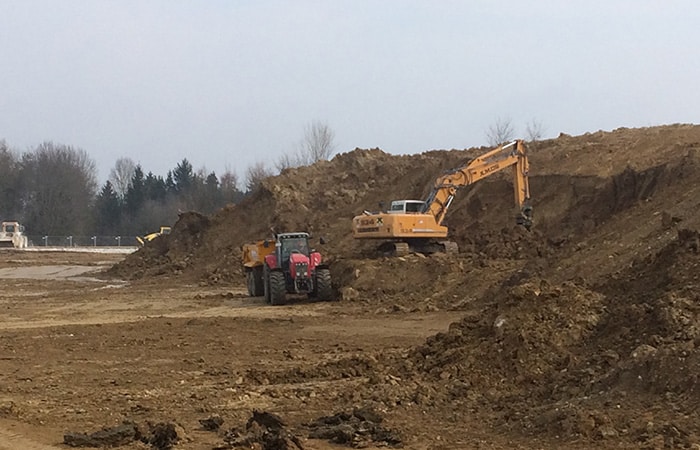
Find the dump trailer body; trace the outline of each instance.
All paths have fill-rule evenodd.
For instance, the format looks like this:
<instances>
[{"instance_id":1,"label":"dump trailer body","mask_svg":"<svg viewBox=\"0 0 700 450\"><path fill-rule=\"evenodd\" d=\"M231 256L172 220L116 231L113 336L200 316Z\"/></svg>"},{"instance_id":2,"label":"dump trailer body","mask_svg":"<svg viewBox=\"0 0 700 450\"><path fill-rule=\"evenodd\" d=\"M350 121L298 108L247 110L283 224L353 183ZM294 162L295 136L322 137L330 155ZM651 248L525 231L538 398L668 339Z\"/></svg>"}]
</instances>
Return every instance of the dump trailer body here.
<instances>
[{"instance_id":1,"label":"dump trailer body","mask_svg":"<svg viewBox=\"0 0 700 450\"><path fill-rule=\"evenodd\" d=\"M243 266L246 276L247 286L249 295L255 297L264 295L263 272L263 266L267 255L274 253L275 249L275 241L270 239L266 239L242 245L242 260Z\"/></svg>"}]
</instances>

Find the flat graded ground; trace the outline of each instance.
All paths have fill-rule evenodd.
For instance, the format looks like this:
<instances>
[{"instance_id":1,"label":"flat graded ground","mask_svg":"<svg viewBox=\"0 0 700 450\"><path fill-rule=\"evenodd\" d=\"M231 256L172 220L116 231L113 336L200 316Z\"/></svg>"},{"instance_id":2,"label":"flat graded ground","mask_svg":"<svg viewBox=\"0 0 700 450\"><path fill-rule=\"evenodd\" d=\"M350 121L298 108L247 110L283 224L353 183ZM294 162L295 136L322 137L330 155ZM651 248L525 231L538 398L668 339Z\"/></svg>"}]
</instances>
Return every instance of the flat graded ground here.
<instances>
[{"instance_id":1,"label":"flat graded ground","mask_svg":"<svg viewBox=\"0 0 700 450\"><path fill-rule=\"evenodd\" d=\"M100 278L98 271L122 259L125 255L0 251L0 275L3 287L0 293L0 449L61 449L65 432L90 433L125 422L171 422L181 426L178 448L209 449L224 443L220 434L203 430L198 420L219 414L225 421L221 428L244 427L254 408L279 414L309 449L342 448L324 440L310 439L301 423L336 412L336 397L353 391L352 384L364 382L357 368L377 355L400 352L445 329L460 317L458 312L426 312L382 311L347 302L313 303L298 301L282 307L267 306L261 298L247 298L243 286L215 287L183 284L162 279L132 283ZM399 432L409 448L442 448L440 432L430 428L431 419L416 411L386 417L383 425ZM147 448L142 443L132 443L120 448Z\"/></svg>"}]
</instances>

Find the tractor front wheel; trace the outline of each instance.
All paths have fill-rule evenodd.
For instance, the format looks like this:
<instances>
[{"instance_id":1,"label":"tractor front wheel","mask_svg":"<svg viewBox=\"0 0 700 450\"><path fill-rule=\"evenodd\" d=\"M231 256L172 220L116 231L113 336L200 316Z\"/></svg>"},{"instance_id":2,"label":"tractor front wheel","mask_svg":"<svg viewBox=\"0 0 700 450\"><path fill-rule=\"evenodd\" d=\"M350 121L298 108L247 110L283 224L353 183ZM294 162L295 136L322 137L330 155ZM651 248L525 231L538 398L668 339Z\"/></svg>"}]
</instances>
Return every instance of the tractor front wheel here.
<instances>
[{"instance_id":1,"label":"tractor front wheel","mask_svg":"<svg viewBox=\"0 0 700 450\"><path fill-rule=\"evenodd\" d=\"M284 273L280 271L269 271L269 283L270 303L273 305L279 305L284 303L286 295L286 283Z\"/></svg>"},{"instance_id":2,"label":"tractor front wheel","mask_svg":"<svg viewBox=\"0 0 700 450\"><path fill-rule=\"evenodd\" d=\"M331 275L329 269L317 269L316 274L316 289L317 299L321 301L329 301L333 299L333 294L331 282Z\"/></svg>"}]
</instances>

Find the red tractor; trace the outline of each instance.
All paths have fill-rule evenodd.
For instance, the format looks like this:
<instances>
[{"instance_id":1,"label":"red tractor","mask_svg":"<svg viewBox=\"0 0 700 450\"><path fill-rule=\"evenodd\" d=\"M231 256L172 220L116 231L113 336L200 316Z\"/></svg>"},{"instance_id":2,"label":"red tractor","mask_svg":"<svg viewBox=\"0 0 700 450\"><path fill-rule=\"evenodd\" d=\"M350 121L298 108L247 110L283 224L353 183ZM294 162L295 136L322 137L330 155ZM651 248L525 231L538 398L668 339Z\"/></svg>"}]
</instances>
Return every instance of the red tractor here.
<instances>
[{"instance_id":1,"label":"red tractor","mask_svg":"<svg viewBox=\"0 0 700 450\"><path fill-rule=\"evenodd\" d=\"M330 271L327 265L322 264L322 258L320 253L309 249L309 234L304 232L278 233L275 242L275 251L265 256L263 272L263 290L266 301L273 305L284 304L287 293L294 294L305 294L316 300L323 301L333 300Z\"/></svg>"}]
</instances>

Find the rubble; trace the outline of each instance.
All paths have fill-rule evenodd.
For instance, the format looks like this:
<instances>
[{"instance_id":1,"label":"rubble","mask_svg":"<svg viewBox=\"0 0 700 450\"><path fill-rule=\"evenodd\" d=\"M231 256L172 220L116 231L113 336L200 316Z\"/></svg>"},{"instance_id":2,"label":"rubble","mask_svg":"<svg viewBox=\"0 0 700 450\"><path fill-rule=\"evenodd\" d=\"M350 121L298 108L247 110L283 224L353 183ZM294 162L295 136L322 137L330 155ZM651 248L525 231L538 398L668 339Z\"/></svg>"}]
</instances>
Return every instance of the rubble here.
<instances>
[{"instance_id":1,"label":"rubble","mask_svg":"<svg viewBox=\"0 0 700 450\"><path fill-rule=\"evenodd\" d=\"M310 429L309 438L329 440L330 442L356 448L364 448L371 445L378 446L387 446L393 448L403 448L403 442L398 433L382 426L383 417L371 407L362 408L356 408L351 412L339 412L329 416L321 417L305 425Z\"/></svg>"},{"instance_id":2,"label":"rubble","mask_svg":"<svg viewBox=\"0 0 700 450\"><path fill-rule=\"evenodd\" d=\"M137 442L149 445L153 450L171 450L182 438L182 430L178 436L178 426L172 423L161 422L157 423L148 423L142 428L132 422L126 422L113 427L107 427L91 433L69 432L65 433L63 443L70 447L80 447L105 448L122 446Z\"/></svg>"}]
</instances>

